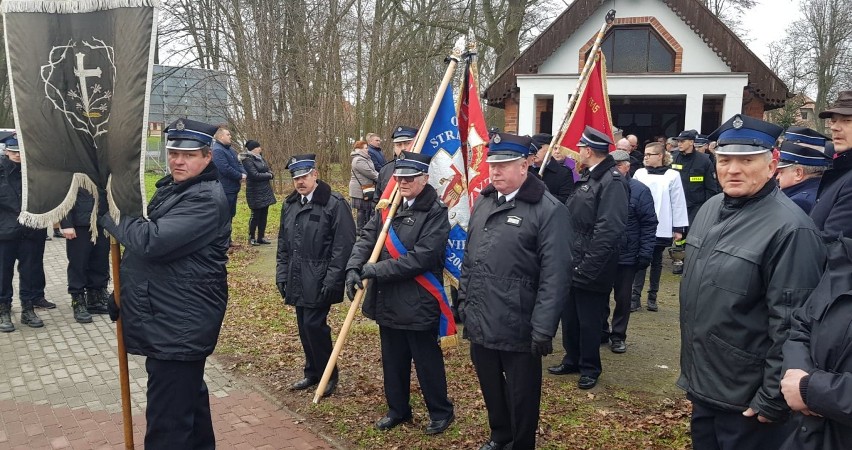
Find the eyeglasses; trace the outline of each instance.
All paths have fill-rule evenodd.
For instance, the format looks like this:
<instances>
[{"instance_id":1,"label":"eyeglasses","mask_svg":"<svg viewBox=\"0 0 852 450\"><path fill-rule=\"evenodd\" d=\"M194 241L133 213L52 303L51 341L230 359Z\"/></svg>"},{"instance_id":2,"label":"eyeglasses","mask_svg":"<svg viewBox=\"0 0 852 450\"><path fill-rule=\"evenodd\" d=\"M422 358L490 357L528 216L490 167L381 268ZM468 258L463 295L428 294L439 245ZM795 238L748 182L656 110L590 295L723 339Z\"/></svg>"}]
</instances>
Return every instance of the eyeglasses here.
<instances>
[{"instance_id":1,"label":"eyeglasses","mask_svg":"<svg viewBox=\"0 0 852 450\"><path fill-rule=\"evenodd\" d=\"M412 176L394 176L394 177L398 183L411 183L413 182L422 175L414 175Z\"/></svg>"},{"instance_id":2,"label":"eyeglasses","mask_svg":"<svg viewBox=\"0 0 852 450\"><path fill-rule=\"evenodd\" d=\"M653 156L661 155L661 153L645 153L644 156L646 158Z\"/></svg>"}]
</instances>

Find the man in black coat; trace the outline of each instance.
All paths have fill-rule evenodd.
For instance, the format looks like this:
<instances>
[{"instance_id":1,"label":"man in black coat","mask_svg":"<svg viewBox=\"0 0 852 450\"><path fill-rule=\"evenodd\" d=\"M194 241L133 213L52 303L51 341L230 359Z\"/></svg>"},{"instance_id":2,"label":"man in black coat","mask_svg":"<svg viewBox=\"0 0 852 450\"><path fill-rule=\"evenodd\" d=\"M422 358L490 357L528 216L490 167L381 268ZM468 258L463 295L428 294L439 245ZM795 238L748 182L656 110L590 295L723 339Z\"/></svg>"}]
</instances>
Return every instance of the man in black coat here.
<instances>
[{"instance_id":1,"label":"man in black coat","mask_svg":"<svg viewBox=\"0 0 852 450\"><path fill-rule=\"evenodd\" d=\"M99 223L125 247L121 265L121 312L125 344L129 353L146 356L146 369L148 374L145 449L215 449L215 439L210 412L208 389L203 379L206 357L212 353L217 342L228 298L226 263L231 230L231 216L228 201L220 184L210 148L212 135L217 127L185 119L179 119L167 128L168 138L166 146L171 174L157 182L157 189L148 206L148 218L125 216L117 225L109 215L100 216Z\"/></svg>"},{"instance_id":2,"label":"man in black coat","mask_svg":"<svg viewBox=\"0 0 852 450\"><path fill-rule=\"evenodd\" d=\"M428 184L429 156L403 151L394 162L394 173L403 200L392 221L391 230L399 247L398 258L391 257L387 240L376 263L368 262L383 225L382 214L376 214L364 227L347 264L346 283L347 294L350 299L354 298L356 286L362 289L362 280L370 280L363 307L364 315L378 322L380 334L385 395L388 405L388 413L376 423L377 430L386 431L413 418L409 403L411 364L413 359L418 378L431 421L426 430L427 435L442 433L454 421L454 408L447 395L446 377L442 353L438 343L440 308L438 299L419 283L417 277L429 271L438 280L442 279L444 255L450 228L446 207L440 200L434 188Z\"/></svg>"},{"instance_id":3,"label":"man in black coat","mask_svg":"<svg viewBox=\"0 0 852 450\"><path fill-rule=\"evenodd\" d=\"M5 156L0 157L0 332L13 332L15 328L11 320L11 307L13 292L13 278L16 259L18 263L19 287L18 296L22 304L21 323L36 328L45 325L34 310L34 302L39 298L43 298L46 283L43 265L43 257L45 245L45 229L33 229L25 227L18 222L18 217L21 211L22 193L21 155L15 132L8 132L0 136L0 141L5 147Z\"/></svg>"},{"instance_id":4,"label":"man in black coat","mask_svg":"<svg viewBox=\"0 0 852 450\"><path fill-rule=\"evenodd\" d=\"M392 135L394 156L394 160L380 167L378 166L374 167L380 172L376 183L375 198L378 200L382 195L385 188L393 175L395 168L393 161L398 158L402 151L410 151L413 147L415 143L415 138L418 132L417 128L405 126L397 126Z\"/></svg>"},{"instance_id":5,"label":"man in black coat","mask_svg":"<svg viewBox=\"0 0 852 450\"><path fill-rule=\"evenodd\" d=\"M828 236L836 236L840 235L852 237L852 150L852 116L852 91L841 91L837 100L831 108L819 114L820 119L829 119L834 155L832 168L825 172L821 180L817 195L817 200L810 214L818 229Z\"/></svg>"},{"instance_id":6,"label":"man in black coat","mask_svg":"<svg viewBox=\"0 0 852 450\"><path fill-rule=\"evenodd\" d=\"M291 385L291 390L303 390L318 384L332 352L331 330L326 321L331 305L342 302L346 263L355 242L355 225L348 202L338 192L333 192L330 186L317 178L315 154L292 156L288 166L292 176L295 189L285 200L281 215L278 241L276 283L285 303L295 307L300 339L305 355L304 378ZM336 367L323 395L328 396L335 391L338 381L338 373Z\"/></svg>"},{"instance_id":7,"label":"man in black coat","mask_svg":"<svg viewBox=\"0 0 852 450\"><path fill-rule=\"evenodd\" d=\"M472 342L470 352L488 412L490 439L480 450L502 450L510 444L516 450L535 448L535 433L538 425L541 390L541 358L552 352L552 342L570 285L570 274L564 269L572 264L570 245L573 239L568 209L549 192L538 178L528 173L526 157L531 138L499 133L494 135L489 145L488 158L491 182L481 193L471 217L459 291L459 314L464 326L464 336Z\"/></svg>"},{"instance_id":8,"label":"man in black coat","mask_svg":"<svg viewBox=\"0 0 852 450\"><path fill-rule=\"evenodd\" d=\"M821 151L786 139L779 148L780 158L776 175L779 186L785 194L807 214L812 210L816 200L817 191L823 174L831 164L831 160Z\"/></svg>"},{"instance_id":9,"label":"man in black coat","mask_svg":"<svg viewBox=\"0 0 852 450\"><path fill-rule=\"evenodd\" d=\"M587 126L579 143L579 163L586 167L571 196L566 203L570 214L575 238L572 243L573 264L571 288L567 303L562 313L562 334L565 353L561 364L547 368L550 373L560 375L580 372L578 388L589 389L595 386L602 370L599 350L601 337L603 310L614 282L620 244L627 220L629 188L625 179L615 167L615 162L608 152L612 142L608 136Z\"/></svg>"},{"instance_id":10,"label":"man in black coat","mask_svg":"<svg viewBox=\"0 0 852 450\"><path fill-rule=\"evenodd\" d=\"M542 175L539 175L542 162L546 154L552 139L552 135L543 133L534 135L531 140L529 159L529 172L534 174L542 180L551 194L558 199L560 203L564 203L570 195L573 190L574 181L571 171L566 167L552 158L549 159Z\"/></svg>"}]
</instances>

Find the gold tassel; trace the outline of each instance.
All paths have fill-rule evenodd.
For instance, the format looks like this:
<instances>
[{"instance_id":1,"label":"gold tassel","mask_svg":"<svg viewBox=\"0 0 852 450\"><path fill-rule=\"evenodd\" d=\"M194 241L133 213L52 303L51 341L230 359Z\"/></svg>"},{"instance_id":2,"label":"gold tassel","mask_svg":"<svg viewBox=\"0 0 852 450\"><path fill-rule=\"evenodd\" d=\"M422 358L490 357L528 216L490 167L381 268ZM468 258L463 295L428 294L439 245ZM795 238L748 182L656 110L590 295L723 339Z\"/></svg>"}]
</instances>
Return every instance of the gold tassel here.
<instances>
[{"instance_id":1,"label":"gold tassel","mask_svg":"<svg viewBox=\"0 0 852 450\"><path fill-rule=\"evenodd\" d=\"M451 349L456 347L459 345L459 341L458 334L446 336L440 338L440 345L443 350Z\"/></svg>"},{"instance_id":2,"label":"gold tassel","mask_svg":"<svg viewBox=\"0 0 852 450\"><path fill-rule=\"evenodd\" d=\"M378 202L376 207L374 208L377 210L383 210L387 208L390 204L390 200L385 198L383 198Z\"/></svg>"}]
</instances>

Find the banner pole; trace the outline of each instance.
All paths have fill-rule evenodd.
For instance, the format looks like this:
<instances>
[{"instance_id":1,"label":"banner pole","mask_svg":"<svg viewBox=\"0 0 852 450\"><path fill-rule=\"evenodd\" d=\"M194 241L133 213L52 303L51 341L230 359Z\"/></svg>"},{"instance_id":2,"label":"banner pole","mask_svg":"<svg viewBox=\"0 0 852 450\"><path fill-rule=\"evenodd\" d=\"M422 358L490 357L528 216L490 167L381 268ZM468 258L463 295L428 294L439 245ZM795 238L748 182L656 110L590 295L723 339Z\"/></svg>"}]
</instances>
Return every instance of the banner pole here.
<instances>
[{"instance_id":1,"label":"banner pole","mask_svg":"<svg viewBox=\"0 0 852 450\"><path fill-rule=\"evenodd\" d=\"M418 132L412 152L420 153L425 143L430 128L437 113L446 90L450 83L464 48L464 37L457 41L452 53L447 59L448 65L441 83L429 111ZM335 342L334 348L315 392L313 403L317 405L329 382L338 358L350 330L351 325L364 297L370 280L368 279L362 282L364 289L358 290L349 308L347 316ZM373 264L378 260L385 242L391 224L402 198L394 187L390 208L368 262Z\"/></svg>"},{"instance_id":2,"label":"banner pole","mask_svg":"<svg viewBox=\"0 0 852 450\"><path fill-rule=\"evenodd\" d=\"M117 345L117 350L119 362L119 377L121 393L124 437L125 449L134 449L134 443L129 379L128 358L124 343L123 332L122 319L120 316L116 323ZM110 251L112 267L113 283L113 293L116 305L120 308L121 301L120 296L120 269L121 253L120 246L117 240L111 236L110 239Z\"/></svg>"},{"instance_id":3,"label":"banner pole","mask_svg":"<svg viewBox=\"0 0 852 450\"><path fill-rule=\"evenodd\" d=\"M614 21L615 15L615 10L611 9L606 13L605 22L600 28L593 45L586 60L584 67L579 77L574 91L569 98L567 107L562 119L559 132L553 136L552 140L542 162L539 172L539 176L542 176L547 165L550 159L553 147L561 142L571 117L574 115L574 112L578 105L577 100L581 91L586 83L594 61L608 27Z\"/></svg>"}]
</instances>

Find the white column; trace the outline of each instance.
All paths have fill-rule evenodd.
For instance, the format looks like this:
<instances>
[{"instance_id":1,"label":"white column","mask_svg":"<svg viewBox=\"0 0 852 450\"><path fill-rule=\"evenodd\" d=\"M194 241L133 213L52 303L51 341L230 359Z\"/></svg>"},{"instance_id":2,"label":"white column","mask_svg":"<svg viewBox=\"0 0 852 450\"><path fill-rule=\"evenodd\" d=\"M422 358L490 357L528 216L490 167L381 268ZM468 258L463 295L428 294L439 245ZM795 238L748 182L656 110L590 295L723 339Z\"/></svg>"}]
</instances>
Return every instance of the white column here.
<instances>
[{"instance_id":1,"label":"white column","mask_svg":"<svg viewBox=\"0 0 852 450\"><path fill-rule=\"evenodd\" d=\"M521 87L519 96L520 95L518 115L518 135L533 134L533 130L535 123L535 111L536 107L535 102L535 93L530 89L525 89Z\"/></svg>"},{"instance_id":2,"label":"white column","mask_svg":"<svg viewBox=\"0 0 852 450\"><path fill-rule=\"evenodd\" d=\"M743 96L741 88L737 93L727 93L723 101L721 122L723 123L734 115L742 112L742 108Z\"/></svg>"},{"instance_id":3,"label":"white column","mask_svg":"<svg viewBox=\"0 0 852 450\"><path fill-rule=\"evenodd\" d=\"M568 105L567 106L571 92L565 89L561 89L556 91L553 96L553 107L552 134L556 136L562 124L562 120ZM576 82L572 81L571 83L565 83L565 86Z\"/></svg>"},{"instance_id":4,"label":"white column","mask_svg":"<svg viewBox=\"0 0 852 450\"><path fill-rule=\"evenodd\" d=\"M701 126L703 103L703 94L695 92L689 92L686 97L684 129L688 130L691 129L700 130Z\"/></svg>"}]
</instances>

